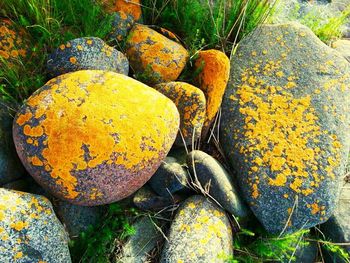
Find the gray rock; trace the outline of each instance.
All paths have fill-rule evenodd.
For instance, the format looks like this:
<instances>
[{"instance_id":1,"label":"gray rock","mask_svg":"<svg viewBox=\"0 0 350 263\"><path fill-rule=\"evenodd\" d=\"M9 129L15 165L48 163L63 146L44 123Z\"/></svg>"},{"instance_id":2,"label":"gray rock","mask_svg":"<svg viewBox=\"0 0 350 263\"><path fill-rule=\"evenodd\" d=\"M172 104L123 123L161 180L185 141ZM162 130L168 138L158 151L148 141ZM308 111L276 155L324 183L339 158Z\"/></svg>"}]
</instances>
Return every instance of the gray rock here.
<instances>
[{"instance_id":1,"label":"gray rock","mask_svg":"<svg viewBox=\"0 0 350 263\"><path fill-rule=\"evenodd\" d=\"M332 43L332 47L336 50L342 55L349 61L350 61L350 40L349 40L341 39L343 40L338 40Z\"/></svg>"},{"instance_id":2,"label":"gray rock","mask_svg":"<svg viewBox=\"0 0 350 263\"><path fill-rule=\"evenodd\" d=\"M211 202L203 196L192 196L183 203L179 209L171 226L168 236L168 242L165 243L160 262L163 263L175 263L184 262L188 263L207 262L213 263L220 262L226 262L225 260L232 255L232 231L229 220L223 211L216 205Z\"/></svg>"},{"instance_id":3,"label":"gray rock","mask_svg":"<svg viewBox=\"0 0 350 263\"><path fill-rule=\"evenodd\" d=\"M0 146L1 144L0 151L0 186L9 183L18 179L22 177L26 173L17 155L13 141L12 136L12 124L13 118L10 111L9 107L4 102L0 100Z\"/></svg>"},{"instance_id":4,"label":"gray rock","mask_svg":"<svg viewBox=\"0 0 350 263\"><path fill-rule=\"evenodd\" d=\"M115 12L114 14L114 18L112 24L112 31L107 35L108 42L116 42L120 45L122 45L123 40L124 41L134 24L135 23L134 18L131 14L127 14L123 12Z\"/></svg>"},{"instance_id":5,"label":"gray rock","mask_svg":"<svg viewBox=\"0 0 350 263\"><path fill-rule=\"evenodd\" d=\"M209 189L210 196L214 198L223 208L232 214L237 217L243 218L249 215L250 211L248 207L246 206L236 190L231 176L218 161L206 153L201 151L196 150L189 153L187 159L187 163L194 180L197 178L203 189Z\"/></svg>"},{"instance_id":6,"label":"gray rock","mask_svg":"<svg viewBox=\"0 0 350 263\"><path fill-rule=\"evenodd\" d=\"M166 197L171 197L175 193L187 189L186 185L188 181L188 173L186 169L178 163L176 159L172 157L166 157L166 158L156 172L149 181L149 184L156 193L161 196Z\"/></svg>"},{"instance_id":7,"label":"gray rock","mask_svg":"<svg viewBox=\"0 0 350 263\"><path fill-rule=\"evenodd\" d=\"M142 263L146 262L150 252L163 240L163 236L160 230L156 227L157 221L153 221L150 217L146 216L137 220L132 226L134 228L135 232L127 241L123 246L120 254L116 258L117 263Z\"/></svg>"},{"instance_id":8,"label":"gray rock","mask_svg":"<svg viewBox=\"0 0 350 263\"><path fill-rule=\"evenodd\" d=\"M273 234L280 233L291 233L301 229L307 229L325 221L332 215L339 196L339 180L344 174L349 150L350 94L350 65L339 53L322 43L308 28L296 23L289 23L278 25L263 25L242 41L231 61L231 78L223 100L220 135L220 142L231 165L235 169L240 187L247 202L267 231Z\"/></svg>"},{"instance_id":9,"label":"gray rock","mask_svg":"<svg viewBox=\"0 0 350 263\"><path fill-rule=\"evenodd\" d=\"M343 186L340 196L340 199L337 207L335 211L333 216L325 223L321 226L322 228L322 232L325 234L326 238L331 240L336 243L350 243L350 209L349 211L350 203L350 183L348 183ZM329 251L325 251L325 255L329 262L345 262L347 261L340 259L337 255L333 254L332 255ZM350 255L350 245L342 246Z\"/></svg>"},{"instance_id":10,"label":"gray rock","mask_svg":"<svg viewBox=\"0 0 350 263\"><path fill-rule=\"evenodd\" d=\"M54 52L49 55L47 63L47 70L50 75L54 77L67 73L82 70L103 70L116 72L121 74L128 75L129 65L127 58L120 52L114 48L107 45L102 39L94 37L85 37L71 40L57 48Z\"/></svg>"},{"instance_id":11,"label":"gray rock","mask_svg":"<svg viewBox=\"0 0 350 263\"><path fill-rule=\"evenodd\" d=\"M0 188L0 241L0 262L16 262L20 263L35 262L66 263L71 262L68 246L68 237L62 225L55 215L50 202L44 197L27 193L8 190Z\"/></svg>"}]
</instances>

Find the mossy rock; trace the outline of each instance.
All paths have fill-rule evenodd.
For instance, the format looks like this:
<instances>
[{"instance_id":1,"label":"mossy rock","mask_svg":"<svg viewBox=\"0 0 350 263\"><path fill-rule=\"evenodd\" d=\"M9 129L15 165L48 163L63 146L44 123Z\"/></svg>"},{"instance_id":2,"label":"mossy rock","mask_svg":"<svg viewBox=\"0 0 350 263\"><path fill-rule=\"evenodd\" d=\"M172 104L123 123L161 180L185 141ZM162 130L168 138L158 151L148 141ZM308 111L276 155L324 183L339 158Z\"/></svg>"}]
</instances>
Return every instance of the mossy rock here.
<instances>
[{"instance_id":1,"label":"mossy rock","mask_svg":"<svg viewBox=\"0 0 350 263\"><path fill-rule=\"evenodd\" d=\"M0 187L0 238L1 242L0 253L0 262L16 262L20 263L33 262L48 262L67 263L71 262L68 246L68 236L63 227L55 215L50 202L45 197L17 191L7 190Z\"/></svg>"},{"instance_id":2,"label":"mossy rock","mask_svg":"<svg viewBox=\"0 0 350 263\"><path fill-rule=\"evenodd\" d=\"M270 233L290 233L303 229L307 229L326 221L332 215L339 196L339 183L344 174L349 151L350 97L350 65L340 54L324 44L314 35L310 29L297 23L265 25L255 31L241 42L231 61L230 81L223 100L220 127L220 141L225 153L236 173L246 200L257 217Z\"/></svg>"},{"instance_id":3,"label":"mossy rock","mask_svg":"<svg viewBox=\"0 0 350 263\"><path fill-rule=\"evenodd\" d=\"M78 205L95 205L111 203L129 196L142 186L152 176L168 153L175 139L179 123L179 115L175 105L167 98L153 89L131 78L114 72L86 70L65 74L51 80L33 94L25 103L17 114L13 126L14 140L19 157L28 171L44 188L49 190L53 195Z\"/></svg>"},{"instance_id":4,"label":"mossy rock","mask_svg":"<svg viewBox=\"0 0 350 263\"><path fill-rule=\"evenodd\" d=\"M54 77L67 73L82 70L105 70L128 75L129 69L129 64L127 59L123 53L108 45L102 40L100 38L92 37L87 38L85 37L71 40L66 43L59 46L54 52L49 55L47 63L47 70L50 75Z\"/></svg>"}]
</instances>

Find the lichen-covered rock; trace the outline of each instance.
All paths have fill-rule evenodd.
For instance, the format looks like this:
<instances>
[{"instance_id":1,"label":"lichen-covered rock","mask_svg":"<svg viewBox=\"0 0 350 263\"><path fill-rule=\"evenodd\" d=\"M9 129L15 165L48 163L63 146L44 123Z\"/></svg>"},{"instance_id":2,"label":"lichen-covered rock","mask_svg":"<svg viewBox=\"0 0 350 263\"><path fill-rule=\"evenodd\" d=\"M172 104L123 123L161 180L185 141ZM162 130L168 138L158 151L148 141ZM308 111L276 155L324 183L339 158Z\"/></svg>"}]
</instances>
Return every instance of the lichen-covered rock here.
<instances>
[{"instance_id":1,"label":"lichen-covered rock","mask_svg":"<svg viewBox=\"0 0 350 263\"><path fill-rule=\"evenodd\" d=\"M232 180L231 176L218 161L209 155L204 152L196 150L189 153L187 159L187 163L189 170L193 177L193 181L198 180L201 185L203 189L208 189L210 196L214 198L223 208L232 214L236 217L242 218L247 217L250 213L250 211L239 195Z\"/></svg>"},{"instance_id":2,"label":"lichen-covered rock","mask_svg":"<svg viewBox=\"0 0 350 263\"><path fill-rule=\"evenodd\" d=\"M203 91L205 95L207 100L206 113L206 120L203 129L203 136L205 137L209 130L209 127L215 119L215 117L221 105L222 99L229 79L230 67L230 63L229 59L223 52L216 50L208 50L204 51L200 51L199 56L195 63L196 69L201 70L198 76L199 88Z\"/></svg>"},{"instance_id":3,"label":"lichen-covered rock","mask_svg":"<svg viewBox=\"0 0 350 263\"><path fill-rule=\"evenodd\" d=\"M14 181L22 177L25 173L23 166L20 161L15 150L15 149L12 137L12 128L11 130L13 118L11 115L12 114L8 106L4 102L0 100L0 186Z\"/></svg>"},{"instance_id":4,"label":"lichen-covered rock","mask_svg":"<svg viewBox=\"0 0 350 263\"><path fill-rule=\"evenodd\" d=\"M58 199L53 202L54 209L58 217L65 227L71 238L75 238L79 236L80 233L86 231L89 226L96 226L101 220L103 216L106 211L106 206L95 206L91 207L74 205L68 202Z\"/></svg>"},{"instance_id":5,"label":"lichen-covered rock","mask_svg":"<svg viewBox=\"0 0 350 263\"><path fill-rule=\"evenodd\" d=\"M107 38L109 39L109 41L113 42L117 41L118 45L122 45L124 43L122 43L126 38L129 32L133 26L135 22L133 16L129 14L127 14L122 11L114 13L114 18L112 24L112 30L109 34Z\"/></svg>"},{"instance_id":6,"label":"lichen-covered rock","mask_svg":"<svg viewBox=\"0 0 350 263\"><path fill-rule=\"evenodd\" d=\"M126 54L129 60L131 68L134 70L138 78L142 78L146 82L152 84L174 81L178 78L184 68L189 57L187 50L184 47L168 38L144 25L136 24L130 32L126 44Z\"/></svg>"},{"instance_id":7,"label":"lichen-covered rock","mask_svg":"<svg viewBox=\"0 0 350 263\"><path fill-rule=\"evenodd\" d=\"M10 20L6 19L0 19L0 58L1 58L9 63L13 63L14 61L23 59L28 57L28 53L29 47L27 41L28 36L26 34L25 30L18 30Z\"/></svg>"},{"instance_id":8,"label":"lichen-covered rock","mask_svg":"<svg viewBox=\"0 0 350 263\"><path fill-rule=\"evenodd\" d=\"M53 195L78 205L94 205L111 203L129 196L143 185L154 173L170 149L175 139L179 123L179 115L175 105L167 98L153 89L126 76L112 72L87 70L65 74L51 80L31 96L18 112L13 125L13 135L17 151L22 162L31 175L45 188L51 191Z\"/></svg>"},{"instance_id":9,"label":"lichen-covered rock","mask_svg":"<svg viewBox=\"0 0 350 263\"><path fill-rule=\"evenodd\" d=\"M178 162L175 158L167 156L163 162L160 166L156 172L151 178L148 183L157 194L164 197L168 197L179 191L183 191L187 189L187 184L189 180L189 175L187 170L180 164Z\"/></svg>"},{"instance_id":10,"label":"lichen-covered rock","mask_svg":"<svg viewBox=\"0 0 350 263\"><path fill-rule=\"evenodd\" d=\"M272 233L289 233L302 229L306 229L326 221L332 215L339 194L339 178L343 176L349 150L350 94L350 65L340 54L324 44L307 28L295 22L277 25L264 25L250 35L241 42L231 62L231 78L222 103L221 129L220 142L231 164L235 169L246 200L255 214L267 230Z\"/></svg>"},{"instance_id":11,"label":"lichen-covered rock","mask_svg":"<svg viewBox=\"0 0 350 263\"><path fill-rule=\"evenodd\" d=\"M171 82L167 83L162 83L154 86L154 88L164 95L171 99L177 107L180 114L180 131L177 136L175 143L177 146L190 145L194 142L200 137L203 124L205 120L206 102L205 96L201 90L191 85L184 82Z\"/></svg>"},{"instance_id":12,"label":"lichen-covered rock","mask_svg":"<svg viewBox=\"0 0 350 263\"><path fill-rule=\"evenodd\" d=\"M123 53L108 45L102 40L100 38L92 37L82 37L84 38L79 38L69 41L65 44L60 45L54 52L49 55L47 63L47 70L50 75L54 77L58 76L62 74L82 70L102 70L111 71L127 75L129 70L129 62Z\"/></svg>"},{"instance_id":13,"label":"lichen-covered rock","mask_svg":"<svg viewBox=\"0 0 350 263\"><path fill-rule=\"evenodd\" d=\"M332 47L336 50L342 55L350 62L350 40L342 39L340 40L338 40L332 43Z\"/></svg>"},{"instance_id":14,"label":"lichen-covered rock","mask_svg":"<svg viewBox=\"0 0 350 263\"><path fill-rule=\"evenodd\" d=\"M216 205L212 203L204 197L196 195L189 198L182 204L177 213L169 231L168 238L164 246L160 262L163 263L170 263L187 262L185 263L209 262L213 263L220 262L226 262L226 259L232 256L232 229L228 218L222 210Z\"/></svg>"},{"instance_id":15,"label":"lichen-covered rock","mask_svg":"<svg viewBox=\"0 0 350 263\"><path fill-rule=\"evenodd\" d=\"M160 230L156 220L146 216L137 220L132 226L135 232L126 242L122 247L121 253L116 256L116 262L129 263L141 263L148 262L147 260L151 251L162 241L163 237L161 230Z\"/></svg>"},{"instance_id":16,"label":"lichen-covered rock","mask_svg":"<svg viewBox=\"0 0 350 263\"><path fill-rule=\"evenodd\" d=\"M0 262L16 262L20 263L33 262L67 263L71 262L68 246L68 236L63 227L55 215L53 211L51 203L44 197L27 193L8 190L0 188L0 244Z\"/></svg>"},{"instance_id":17,"label":"lichen-covered rock","mask_svg":"<svg viewBox=\"0 0 350 263\"><path fill-rule=\"evenodd\" d=\"M142 22L142 8L140 0L98 0L102 5L104 8L108 13L119 12L123 12L128 15L131 15L136 22Z\"/></svg>"}]
</instances>

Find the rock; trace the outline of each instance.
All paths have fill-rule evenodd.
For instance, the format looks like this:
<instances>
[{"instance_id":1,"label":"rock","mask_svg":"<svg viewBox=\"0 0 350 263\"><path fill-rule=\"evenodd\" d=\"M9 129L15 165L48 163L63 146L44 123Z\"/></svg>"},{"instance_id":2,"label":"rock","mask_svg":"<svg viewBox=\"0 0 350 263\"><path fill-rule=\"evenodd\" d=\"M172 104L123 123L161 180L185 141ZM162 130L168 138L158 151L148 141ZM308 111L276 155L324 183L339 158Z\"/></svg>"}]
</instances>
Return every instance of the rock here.
<instances>
[{"instance_id":1,"label":"rock","mask_svg":"<svg viewBox=\"0 0 350 263\"><path fill-rule=\"evenodd\" d=\"M203 92L199 89L189 84L182 82L171 82L169 83L164 83L154 86L154 88L167 97L173 101L177 107L180 114L180 131L182 135L179 132L174 145L180 146L184 146L184 140L186 145L192 145L200 137L202 128L205 118L206 104L206 100Z\"/></svg>"},{"instance_id":2,"label":"rock","mask_svg":"<svg viewBox=\"0 0 350 263\"><path fill-rule=\"evenodd\" d=\"M111 71L127 75L129 70L129 64L127 58L120 52L114 48L107 45L104 41L99 38L94 37L84 38L86 37L74 39L62 45L49 55L47 63L47 70L50 75L54 77L67 73L82 70L102 70Z\"/></svg>"},{"instance_id":3,"label":"rock","mask_svg":"<svg viewBox=\"0 0 350 263\"><path fill-rule=\"evenodd\" d=\"M127 14L122 11L114 13L114 19L112 23L112 30L109 34L107 38L111 42L117 42L119 46L120 45L123 46L123 42L127 36L129 32L133 26L135 22L133 16L129 14Z\"/></svg>"},{"instance_id":4,"label":"rock","mask_svg":"<svg viewBox=\"0 0 350 263\"><path fill-rule=\"evenodd\" d=\"M350 92L350 64L338 53L321 42L308 28L296 23L289 23L277 25L264 25L242 41L231 61L231 78L222 103L220 142L225 153L236 173L244 196L253 211L268 232L273 234L294 232L298 230L310 228L325 221L332 215L339 194L339 178L343 176L349 150Z\"/></svg>"},{"instance_id":5,"label":"rock","mask_svg":"<svg viewBox=\"0 0 350 263\"><path fill-rule=\"evenodd\" d=\"M207 102L206 111L206 120L203 129L203 136L201 137L206 137L207 133L209 132L209 128L215 119L215 117L221 105L222 99L229 79L230 67L230 63L229 59L223 52L216 50L208 50L204 51L200 51L199 56L195 63L196 69L201 70L198 76L199 87L204 93L206 97Z\"/></svg>"},{"instance_id":6,"label":"rock","mask_svg":"<svg viewBox=\"0 0 350 263\"><path fill-rule=\"evenodd\" d=\"M90 226L96 226L101 220L106 210L104 206L97 206L93 207L79 206L71 204L65 201L60 200L56 200L53 204L54 204L54 209L58 217L65 227L71 239L78 237L81 232L85 232Z\"/></svg>"},{"instance_id":7,"label":"rock","mask_svg":"<svg viewBox=\"0 0 350 263\"><path fill-rule=\"evenodd\" d=\"M349 40L341 39L343 40L338 40L332 43L332 47L336 50L342 55L349 61L350 61L350 40Z\"/></svg>"},{"instance_id":8,"label":"rock","mask_svg":"<svg viewBox=\"0 0 350 263\"><path fill-rule=\"evenodd\" d=\"M74 204L90 206L111 203L129 196L146 183L155 172L170 149L175 139L179 123L179 114L174 104L167 98L153 89L126 76L112 72L88 70L69 73L52 79L30 97L18 112L13 125L13 135L16 148L22 162L28 171L44 188L49 190L55 196Z\"/></svg>"},{"instance_id":9,"label":"rock","mask_svg":"<svg viewBox=\"0 0 350 263\"><path fill-rule=\"evenodd\" d=\"M175 147L177 148L172 148L168 155L168 156L176 159L179 164L183 166L186 165L187 156L187 152L185 147L179 147L181 148Z\"/></svg>"},{"instance_id":10,"label":"rock","mask_svg":"<svg viewBox=\"0 0 350 263\"><path fill-rule=\"evenodd\" d=\"M167 197L158 196L152 189L149 185L146 185L137 191L133 199L134 205L140 209L146 211L159 211L164 209L165 208L171 207L177 204L182 198L176 194L171 197L167 196Z\"/></svg>"},{"instance_id":11,"label":"rock","mask_svg":"<svg viewBox=\"0 0 350 263\"><path fill-rule=\"evenodd\" d=\"M63 227L55 215L53 211L51 203L44 197L21 192L13 191L0 188L0 238L1 242L0 253L0 262L38 262L67 263L71 262L68 246L68 237Z\"/></svg>"},{"instance_id":12,"label":"rock","mask_svg":"<svg viewBox=\"0 0 350 263\"><path fill-rule=\"evenodd\" d=\"M157 229L156 225L158 222L151 218L146 216L137 220L132 226L135 230L135 234L131 236L123 246L120 254L116 258L116 262L131 263L141 263L148 262L147 260L151 251L162 241L163 237L161 231Z\"/></svg>"},{"instance_id":13,"label":"rock","mask_svg":"<svg viewBox=\"0 0 350 263\"><path fill-rule=\"evenodd\" d=\"M140 0L98 0L102 5L104 8L108 13L119 12L123 12L128 15L131 15L136 22L142 22L142 10Z\"/></svg>"},{"instance_id":14,"label":"rock","mask_svg":"<svg viewBox=\"0 0 350 263\"><path fill-rule=\"evenodd\" d=\"M19 60L24 59L28 57L28 52L29 48L28 41L28 36L24 29L20 30L8 19L0 19L0 58L9 63L13 63ZM4 62L0 61L2 65L2 63Z\"/></svg>"},{"instance_id":15,"label":"rock","mask_svg":"<svg viewBox=\"0 0 350 263\"><path fill-rule=\"evenodd\" d=\"M25 173L24 169L16 153L12 138L12 131L11 126L13 120L10 109L1 99L0 101L0 146L1 144L0 151L0 186L17 180L22 177Z\"/></svg>"},{"instance_id":16,"label":"rock","mask_svg":"<svg viewBox=\"0 0 350 263\"><path fill-rule=\"evenodd\" d=\"M151 178L148 183L157 194L164 197L170 197L177 192L186 190L187 188L186 186L189 179L187 170L180 164L179 164L175 158L171 157L167 157L160 166L156 172Z\"/></svg>"},{"instance_id":17,"label":"rock","mask_svg":"<svg viewBox=\"0 0 350 263\"><path fill-rule=\"evenodd\" d=\"M349 206L350 204L350 183L346 183L342 188L338 205L332 217L325 223L321 227L322 231L326 237L327 240L330 240L336 243L348 243L348 246L341 246L350 256L350 247L349 243L350 239L350 220L349 222L350 214ZM340 259L338 255L328 252L330 251L325 251L324 255L329 260L326 262L347 262L343 259Z\"/></svg>"},{"instance_id":18,"label":"rock","mask_svg":"<svg viewBox=\"0 0 350 263\"><path fill-rule=\"evenodd\" d=\"M250 213L249 209L241 199L238 193L231 177L232 177L217 160L212 157L204 152L196 150L189 153L187 159L187 163L189 170L192 175L194 183L197 178L199 182L203 189L209 189L210 196L214 198L223 208L232 214L236 217L242 218L247 217Z\"/></svg>"},{"instance_id":19,"label":"rock","mask_svg":"<svg viewBox=\"0 0 350 263\"><path fill-rule=\"evenodd\" d=\"M296 244L296 248L294 256L297 259L293 262L299 263L318 262L316 261L318 250L318 246L316 242L309 242L309 244L305 245ZM283 259L286 260L287 262L291 259L288 258Z\"/></svg>"},{"instance_id":20,"label":"rock","mask_svg":"<svg viewBox=\"0 0 350 263\"><path fill-rule=\"evenodd\" d=\"M133 69L139 79L142 78L143 81L150 84L154 84L173 81L177 79L184 68L189 57L187 50L182 46L144 25L136 24L130 32L126 44L126 54L129 60L131 68Z\"/></svg>"},{"instance_id":21,"label":"rock","mask_svg":"<svg viewBox=\"0 0 350 263\"><path fill-rule=\"evenodd\" d=\"M192 196L184 202L178 210L169 232L168 239L164 246L160 262L163 263L173 263L184 262L188 263L195 262L223 262L233 254L232 247L232 231L229 220L222 210L202 196Z\"/></svg>"},{"instance_id":22,"label":"rock","mask_svg":"<svg viewBox=\"0 0 350 263\"><path fill-rule=\"evenodd\" d=\"M28 189L28 180L24 179L19 179L5 184L0 187L11 190L22 191L24 192L25 191Z\"/></svg>"}]
</instances>

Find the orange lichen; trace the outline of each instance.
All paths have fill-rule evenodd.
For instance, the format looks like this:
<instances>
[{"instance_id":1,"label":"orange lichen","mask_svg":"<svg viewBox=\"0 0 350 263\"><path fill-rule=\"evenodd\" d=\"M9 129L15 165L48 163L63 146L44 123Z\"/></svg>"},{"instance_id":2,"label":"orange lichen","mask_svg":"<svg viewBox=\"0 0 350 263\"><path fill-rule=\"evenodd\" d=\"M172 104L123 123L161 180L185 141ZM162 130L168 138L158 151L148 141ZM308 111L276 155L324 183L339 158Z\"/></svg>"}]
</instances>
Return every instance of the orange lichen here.
<instances>
[{"instance_id":1,"label":"orange lichen","mask_svg":"<svg viewBox=\"0 0 350 263\"><path fill-rule=\"evenodd\" d=\"M73 64L76 64L77 60L76 57L70 57L69 61Z\"/></svg>"},{"instance_id":2,"label":"orange lichen","mask_svg":"<svg viewBox=\"0 0 350 263\"><path fill-rule=\"evenodd\" d=\"M114 10L115 12L122 11L126 14L130 14L131 15L134 17L135 21L139 21L142 17L142 12L140 0L116 0L115 3L115 8Z\"/></svg>"},{"instance_id":3,"label":"orange lichen","mask_svg":"<svg viewBox=\"0 0 350 263\"><path fill-rule=\"evenodd\" d=\"M202 69L198 77L199 87L205 94L207 99L206 122L205 120L204 128L206 131L214 119L221 105L222 99L228 82L230 70L230 63L229 59L223 52L216 50L208 50L206 51L200 51L199 56L195 64L197 69Z\"/></svg>"},{"instance_id":4,"label":"orange lichen","mask_svg":"<svg viewBox=\"0 0 350 263\"><path fill-rule=\"evenodd\" d=\"M50 89L41 90L27 100L27 111L17 117L17 124L23 124L23 116L31 110L36 120L35 125L27 123L24 127L24 134L28 136L35 136L44 135L44 141L41 146L40 159L45 169L50 171L50 176L56 180L56 184L61 185L64 190L64 196L68 199L74 199L79 195L77 178L71 174L72 170L82 171L88 168L93 168L106 162L122 165L127 169L142 169L145 164L158 158L160 149L169 149L173 142L167 135L174 134L178 127L178 113L174 105L169 99L143 84L125 76L116 73L99 71L78 71L54 79L47 83ZM101 193L95 193L91 196L95 198ZM85 158L87 150L90 158ZM165 115L168 120L163 120ZM31 156L37 161L37 157Z\"/></svg>"},{"instance_id":5,"label":"orange lichen","mask_svg":"<svg viewBox=\"0 0 350 263\"><path fill-rule=\"evenodd\" d=\"M189 55L186 49L179 44L169 39L146 26L138 24L133 27L130 33L127 42L127 49L126 53L133 68L142 73L146 73L150 75L149 77L152 82L156 83L173 81L177 79L185 66ZM147 69L151 69L151 73L147 72Z\"/></svg>"}]
</instances>

